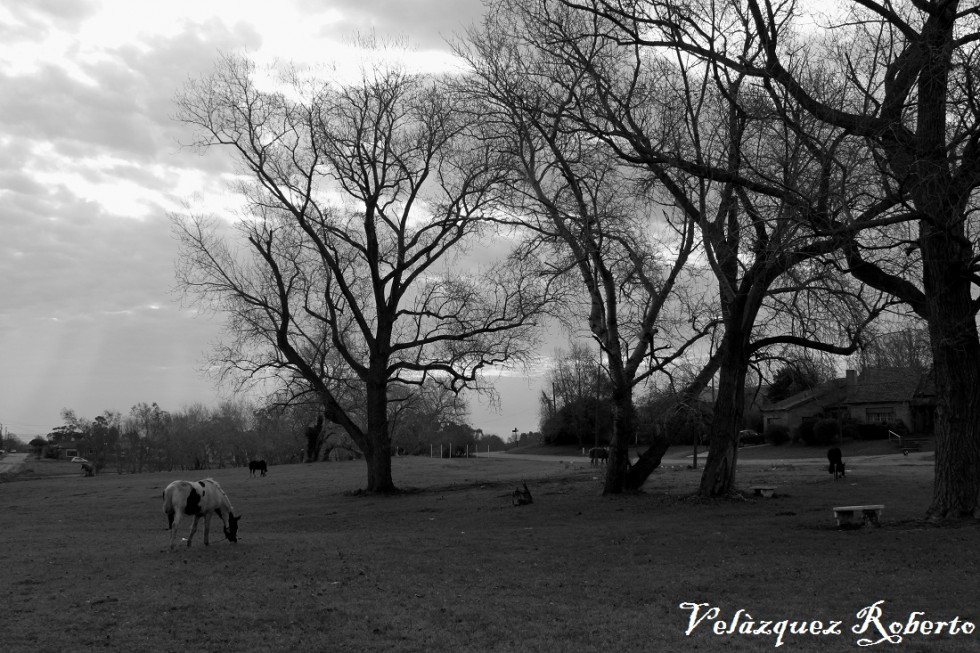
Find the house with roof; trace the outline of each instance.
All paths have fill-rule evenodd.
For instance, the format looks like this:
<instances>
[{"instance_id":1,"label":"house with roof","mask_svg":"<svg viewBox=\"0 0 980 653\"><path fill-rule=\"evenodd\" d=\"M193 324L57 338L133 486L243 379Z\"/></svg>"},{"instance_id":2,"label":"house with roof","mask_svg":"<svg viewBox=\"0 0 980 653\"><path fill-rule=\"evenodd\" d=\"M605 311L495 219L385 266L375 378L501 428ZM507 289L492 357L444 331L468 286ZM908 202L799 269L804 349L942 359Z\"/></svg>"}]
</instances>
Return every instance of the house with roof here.
<instances>
[{"instance_id":1,"label":"house with roof","mask_svg":"<svg viewBox=\"0 0 980 653\"><path fill-rule=\"evenodd\" d=\"M832 380L768 406L762 409L765 429L779 424L793 431L804 422L821 418L833 418L861 423L903 424L913 433L932 433L935 391L931 372L920 372L907 368L868 368L859 375L855 370L847 370L845 377Z\"/></svg>"}]
</instances>

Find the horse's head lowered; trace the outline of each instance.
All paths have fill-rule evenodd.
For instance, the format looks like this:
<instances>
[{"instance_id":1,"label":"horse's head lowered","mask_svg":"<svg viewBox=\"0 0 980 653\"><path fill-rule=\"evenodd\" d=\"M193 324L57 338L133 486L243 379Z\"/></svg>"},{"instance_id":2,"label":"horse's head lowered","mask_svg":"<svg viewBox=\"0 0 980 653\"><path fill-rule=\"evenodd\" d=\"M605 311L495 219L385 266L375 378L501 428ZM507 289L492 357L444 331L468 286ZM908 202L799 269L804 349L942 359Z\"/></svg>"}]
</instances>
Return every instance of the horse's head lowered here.
<instances>
[{"instance_id":1,"label":"horse's head lowered","mask_svg":"<svg viewBox=\"0 0 980 653\"><path fill-rule=\"evenodd\" d=\"M225 537L231 542L236 543L237 541L238 523L242 515L236 516L230 513L228 514L228 526L223 527Z\"/></svg>"}]
</instances>

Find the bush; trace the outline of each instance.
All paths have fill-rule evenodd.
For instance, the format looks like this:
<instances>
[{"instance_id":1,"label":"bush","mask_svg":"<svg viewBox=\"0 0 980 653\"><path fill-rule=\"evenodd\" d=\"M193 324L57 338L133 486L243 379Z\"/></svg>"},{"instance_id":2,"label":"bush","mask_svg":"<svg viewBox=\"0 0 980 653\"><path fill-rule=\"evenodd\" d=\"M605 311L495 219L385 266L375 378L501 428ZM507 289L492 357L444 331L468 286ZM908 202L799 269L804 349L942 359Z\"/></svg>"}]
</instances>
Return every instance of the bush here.
<instances>
[{"instance_id":1,"label":"bush","mask_svg":"<svg viewBox=\"0 0 980 653\"><path fill-rule=\"evenodd\" d=\"M816 444L814 440L814 427L815 423L812 419L801 423L796 431L796 440L804 443L805 445L812 446Z\"/></svg>"},{"instance_id":2,"label":"bush","mask_svg":"<svg viewBox=\"0 0 980 653\"><path fill-rule=\"evenodd\" d=\"M857 439L866 440L888 439L888 426L880 423L874 423L872 424L856 424L856 435Z\"/></svg>"},{"instance_id":3,"label":"bush","mask_svg":"<svg viewBox=\"0 0 980 653\"><path fill-rule=\"evenodd\" d=\"M780 425L772 425L765 431L765 439L774 446L778 446L784 444L790 440L790 435L789 430L786 426Z\"/></svg>"},{"instance_id":4,"label":"bush","mask_svg":"<svg viewBox=\"0 0 980 653\"><path fill-rule=\"evenodd\" d=\"M840 424L836 419L824 418L823 419L806 421L801 424L798 431L799 438L806 446L826 446L836 441L839 435L841 429Z\"/></svg>"},{"instance_id":5,"label":"bush","mask_svg":"<svg viewBox=\"0 0 980 653\"><path fill-rule=\"evenodd\" d=\"M816 443L821 446L829 445L837 441L841 433L841 424L835 419L819 419L814 426L814 439Z\"/></svg>"}]
</instances>

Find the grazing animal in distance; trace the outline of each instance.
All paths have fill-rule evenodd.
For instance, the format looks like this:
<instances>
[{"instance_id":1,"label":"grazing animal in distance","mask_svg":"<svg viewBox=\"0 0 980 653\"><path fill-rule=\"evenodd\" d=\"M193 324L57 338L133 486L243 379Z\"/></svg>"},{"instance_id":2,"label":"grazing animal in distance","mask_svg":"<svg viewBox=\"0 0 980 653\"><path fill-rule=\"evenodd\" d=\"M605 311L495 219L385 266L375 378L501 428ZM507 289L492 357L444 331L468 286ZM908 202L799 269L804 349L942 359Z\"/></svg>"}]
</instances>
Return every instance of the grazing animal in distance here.
<instances>
[{"instance_id":1,"label":"grazing animal in distance","mask_svg":"<svg viewBox=\"0 0 980 653\"><path fill-rule=\"evenodd\" d=\"M589 452L591 464L593 466L597 466L600 460L605 465L609 455L608 449L601 447L593 447Z\"/></svg>"},{"instance_id":2,"label":"grazing animal in distance","mask_svg":"<svg viewBox=\"0 0 980 653\"><path fill-rule=\"evenodd\" d=\"M254 476L255 472L259 471L261 476L266 476L267 470L267 465L266 461L262 460L253 460L248 463L250 473L250 477Z\"/></svg>"},{"instance_id":3,"label":"grazing animal in distance","mask_svg":"<svg viewBox=\"0 0 980 653\"><path fill-rule=\"evenodd\" d=\"M95 469L93 464L89 463L82 463L81 468L85 477L90 477L95 475Z\"/></svg>"},{"instance_id":4,"label":"grazing animal in distance","mask_svg":"<svg viewBox=\"0 0 980 653\"><path fill-rule=\"evenodd\" d=\"M204 518L204 545L209 546L209 534L211 517L216 514L222 521L224 534L227 539L233 543L237 542L238 523L242 515L235 516L229 499L218 483L210 478L194 482L180 480L174 481L167 486L163 494L164 501L163 510L167 516L170 532L170 551L175 549L176 535L183 516L194 516L194 521L186 541L189 548L200 520Z\"/></svg>"},{"instance_id":5,"label":"grazing animal in distance","mask_svg":"<svg viewBox=\"0 0 980 653\"><path fill-rule=\"evenodd\" d=\"M840 449L835 446L827 451L827 455L829 462L828 472L834 474L834 479L845 477L845 464L842 458L842 453Z\"/></svg>"},{"instance_id":6,"label":"grazing animal in distance","mask_svg":"<svg viewBox=\"0 0 980 653\"><path fill-rule=\"evenodd\" d=\"M533 498L529 490L525 481L523 484L523 490L519 488L513 492L513 506L519 506L533 503Z\"/></svg>"}]
</instances>

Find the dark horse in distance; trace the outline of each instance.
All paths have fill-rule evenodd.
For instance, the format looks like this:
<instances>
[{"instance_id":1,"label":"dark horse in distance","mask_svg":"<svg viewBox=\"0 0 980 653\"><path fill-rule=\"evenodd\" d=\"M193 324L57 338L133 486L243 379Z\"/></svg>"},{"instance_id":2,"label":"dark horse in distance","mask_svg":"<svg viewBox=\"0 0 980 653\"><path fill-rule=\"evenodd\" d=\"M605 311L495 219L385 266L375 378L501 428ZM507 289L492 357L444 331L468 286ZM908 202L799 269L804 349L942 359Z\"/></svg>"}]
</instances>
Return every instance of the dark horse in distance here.
<instances>
[{"instance_id":1,"label":"dark horse in distance","mask_svg":"<svg viewBox=\"0 0 980 653\"><path fill-rule=\"evenodd\" d=\"M834 474L835 480L846 476L845 471L845 464L842 458L842 453L840 449L836 447L834 447L828 450L827 455L829 463L829 467L828 472Z\"/></svg>"}]
</instances>

